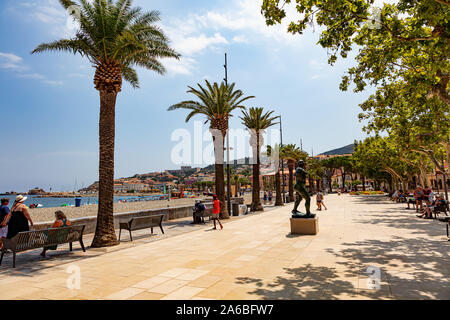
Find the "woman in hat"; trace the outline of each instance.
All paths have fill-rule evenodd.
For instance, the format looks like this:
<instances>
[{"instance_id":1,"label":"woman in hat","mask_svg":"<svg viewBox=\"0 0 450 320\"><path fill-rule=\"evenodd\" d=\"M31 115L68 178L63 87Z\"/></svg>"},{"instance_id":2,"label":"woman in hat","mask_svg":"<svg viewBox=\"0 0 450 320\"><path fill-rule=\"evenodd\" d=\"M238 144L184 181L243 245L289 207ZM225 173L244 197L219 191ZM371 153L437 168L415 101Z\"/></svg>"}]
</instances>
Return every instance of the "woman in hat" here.
<instances>
[{"instance_id":1,"label":"woman in hat","mask_svg":"<svg viewBox=\"0 0 450 320\"><path fill-rule=\"evenodd\" d=\"M33 222L29 214L27 206L25 206L23 202L28 198L18 195L10 211L9 215L5 219L4 223L8 224L8 230L7 239L10 239L17 235L20 232L29 231L28 221L32 227L33 226Z\"/></svg>"}]
</instances>

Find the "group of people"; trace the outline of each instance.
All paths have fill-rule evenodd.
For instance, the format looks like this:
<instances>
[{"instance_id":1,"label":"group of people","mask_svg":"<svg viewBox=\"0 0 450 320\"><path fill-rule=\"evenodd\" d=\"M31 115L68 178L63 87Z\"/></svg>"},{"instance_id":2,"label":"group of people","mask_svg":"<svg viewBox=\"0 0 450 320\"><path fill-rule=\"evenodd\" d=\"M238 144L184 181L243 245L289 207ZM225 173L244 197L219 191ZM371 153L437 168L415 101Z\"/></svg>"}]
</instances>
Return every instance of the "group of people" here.
<instances>
[{"instance_id":1,"label":"group of people","mask_svg":"<svg viewBox=\"0 0 450 320\"><path fill-rule=\"evenodd\" d=\"M213 198L213 207L212 218L214 225L213 230L217 229L216 225L216 221L219 224L221 229L223 229L223 226L219 218L220 212L220 202L217 196L214 193ZM204 211L206 210L206 206L203 204L201 200L197 200L194 207L193 220L195 220L191 223L194 224L201 223L203 216Z\"/></svg>"},{"instance_id":2,"label":"group of people","mask_svg":"<svg viewBox=\"0 0 450 320\"><path fill-rule=\"evenodd\" d=\"M417 213L422 213L416 217L427 219L432 219L432 214L436 207L445 206L446 202L442 194L435 194L432 187L426 186L423 189L419 184L413 191L409 192L400 191L396 190L392 195L392 200L397 203L404 202L408 204L406 209L410 209L411 204L415 209Z\"/></svg>"},{"instance_id":3,"label":"group of people","mask_svg":"<svg viewBox=\"0 0 450 320\"><path fill-rule=\"evenodd\" d=\"M273 192L271 191L266 192L265 190L263 197L264 204L267 204L267 201L270 205L272 203L273 197Z\"/></svg>"},{"instance_id":4,"label":"group of people","mask_svg":"<svg viewBox=\"0 0 450 320\"><path fill-rule=\"evenodd\" d=\"M322 205L327 211L327 207L325 206L324 199L324 195L322 191L323 190L318 190L318 192L316 194L316 198L317 210L320 211L322 210Z\"/></svg>"},{"instance_id":5,"label":"group of people","mask_svg":"<svg viewBox=\"0 0 450 320\"><path fill-rule=\"evenodd\" d=\"M23 202L28 198L20 195L16 197L16 198L10 210L9 205L9 199L5 198L1 199L0 212L0 250L3 249L3 243L5 239L11 239L21 232L30 231L30 227L34 226L33 222L28 210L29 208ZM62 211L59 210L55 212L55 220L51 227L52 228L57 228L70 226L71 223ZM45 257L46 251L49 250L56 250L56 246L49 246L42 249L41 256Z\"/></svg>"},{"instance_id":6,"label":"group of people","mask_svg":"<svg viewBox=\"0 0 450 320\"><path fill-rule=\"evenodd\" d=\"M0 249L3 248L3 243L5 239L10 239L17 235L20 232L29 231L29 225L33 226L33 222L29 213L28 208L23 202L28 198L19 195L14 202L10 210L9 205L9 199L5 198L1 199L0 212Z\"/></svg>"}]
</instances>

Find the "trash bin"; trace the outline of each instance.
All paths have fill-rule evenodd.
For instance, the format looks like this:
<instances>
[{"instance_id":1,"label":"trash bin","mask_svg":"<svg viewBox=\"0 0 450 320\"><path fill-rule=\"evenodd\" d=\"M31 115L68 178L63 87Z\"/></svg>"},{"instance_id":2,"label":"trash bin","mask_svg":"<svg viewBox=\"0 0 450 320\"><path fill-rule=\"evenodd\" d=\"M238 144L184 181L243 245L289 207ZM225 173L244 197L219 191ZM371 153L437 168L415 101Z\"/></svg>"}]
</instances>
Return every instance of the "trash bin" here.
<instances>
[{"instance_id":1,"label":"trash bin","mask_svg":"<svg viewBox=\"0 0 450 320\"><path fill-rule=\"evenodd\" d=\"M232 203L232 215L235 216L239 216L239 204L237 203Z\"/></svg>"},{"instance_id":2,"label":"trash bin","mask_svg":"<svg viewBox=\"0 0 450 320\"><path fill-rule=\"evenodd\" d=\"M81 205L81 200L83 199L79 198L75 198L75 207L80 207Z\"/></svg>"}]
</instances>

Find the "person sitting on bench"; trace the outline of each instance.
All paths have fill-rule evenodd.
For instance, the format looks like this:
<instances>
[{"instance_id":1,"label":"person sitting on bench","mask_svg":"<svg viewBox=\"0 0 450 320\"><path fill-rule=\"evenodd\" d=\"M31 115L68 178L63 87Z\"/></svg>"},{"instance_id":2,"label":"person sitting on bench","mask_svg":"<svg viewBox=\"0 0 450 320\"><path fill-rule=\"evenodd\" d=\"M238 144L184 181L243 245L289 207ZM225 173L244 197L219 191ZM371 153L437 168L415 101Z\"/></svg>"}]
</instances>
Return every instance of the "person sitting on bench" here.
<instances>
[{"instance_id":1,"label":"person sitting on bench","mask_svg":"<svg viewBox=\"0 0 450 320\"><path fill-rule=\"evenodd\" d=\"M436 207L443 206L445 206L446 202L440 194L437 199L431 202L429 202L427 203L423 214L416 217L422 218L425 217L425 219L432 219L432 214Z\"/></svg>"},{"instance_id":2,"label":"person sitting on bench","mask_svg":"<svg viewBox=\"0 0 450 320\"><path fill-rule=\"evenodd\" d=\"M204 211L206 210L205 205L200 201L202 200L197 200L194 207L193 219L193 223L191 224L196 224L201 223Z\"/></svg>"},{"instance_id":3,"label":"person sitting on bench","mask_svg":"<svg viewBox=\"0 0 450 320\"><path fill-rule=\"evenodd\" d=\"M71 222L70 222L62 211L59 210L55 212L55 216L56 220L55 221L52 225L51 228L53 229L58 228L71 226L72 225ZM55 245L53 246L44 247L42 252L39 254L43 257L45 257L46 251L49 250L56 250L57 248L57 246Z\"/></svg>"},{"instance_id":4,"label":"person sitting on bench","mask_svg":"<svg viewBox=\"0 0 450 320\"><path fill-rule=\"evenodd\" d=\"M406 203L407 203L407 208L405 209L411 209L410 204L414 205L413 206L413 209L415 209L416 205L416 198L415 200L414 196L408 195Z\"/></svg>"}]
</instances>

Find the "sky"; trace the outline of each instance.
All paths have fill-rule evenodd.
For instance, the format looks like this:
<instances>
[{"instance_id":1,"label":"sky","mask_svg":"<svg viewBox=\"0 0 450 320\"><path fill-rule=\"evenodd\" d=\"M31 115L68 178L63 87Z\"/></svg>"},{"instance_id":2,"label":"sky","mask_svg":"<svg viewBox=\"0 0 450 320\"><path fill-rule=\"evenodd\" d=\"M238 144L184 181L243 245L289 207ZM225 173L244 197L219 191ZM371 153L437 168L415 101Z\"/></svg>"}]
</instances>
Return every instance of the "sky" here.
<instances>
[{"instance_id":1,"label":"sky","mask_svg":"<svg viewBox=\"0 0 450 320\"><path fill-rule=\"evenodd\" d=\"M163 76L139 68L140 89L136 90L125 84L118 96L116 113L115 177L119 178L141 173L179 168L180 164L173 160L173 151L178 142L173 139L180 130L194 134L195 122L185 123L186 111L167 111L168 106L192 98L186 93L188 85L194 86L206 80L221 82L224 76L224 52L228 54L228 81L233 83L247 95L256 96L245 105L261 107L272 110L283 118L283 142L300 145L301 140L305 151L316 154L346 145L365 137L357 117L360 105L370 93L340 92L339 87L340 80L346 69L355 63L352 59L340 60L333 67L327 64L327 51L318 45L319 31L308 30L303 36L287 34L286 24L273 27L266 26L260 11L261 0L135 0L133 4L144 9L160 11L162 20L160 25L171 40L171 46L183 55L181 59L163 61L168 73ZM23 192L35 187L56 191L67 191L87 186L98 179L98 136L99 96L93 85L94 68L81 57L65 53L29 54L37 45L73 35L73 26L57 0L1 0L0 5L0 105L1 114L0 192L14 191ZM237 111L230 122L230 128L243 128ZM210 137L207 124L202 126L205 139ZM204 124L204 117L194 118ZM209 164L203 161L193 166Z\"/></svg>"}]
</instances>

